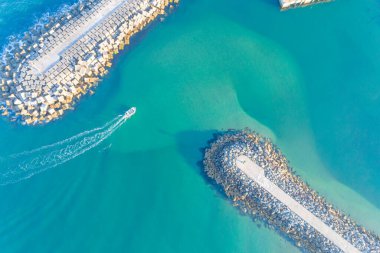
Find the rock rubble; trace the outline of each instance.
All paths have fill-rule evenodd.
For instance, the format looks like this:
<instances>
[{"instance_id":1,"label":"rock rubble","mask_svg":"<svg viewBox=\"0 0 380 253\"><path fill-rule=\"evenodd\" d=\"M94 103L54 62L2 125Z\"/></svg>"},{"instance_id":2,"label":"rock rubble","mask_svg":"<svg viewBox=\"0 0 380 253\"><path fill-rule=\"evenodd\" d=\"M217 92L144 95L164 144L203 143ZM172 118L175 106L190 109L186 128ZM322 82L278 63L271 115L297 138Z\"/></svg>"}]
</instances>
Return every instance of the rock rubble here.
<instances>
[{"instance_id":1,"label":"rock rubble","mask_svg":"<svg viewBox=\"0 0 380 253\"><path fill-rule=\"evenodd\" d=\"M297 176L289 165L287 160L277 147L269 140L248 129L240 131L231 130L217 135L205 152L203 164L206 174L224 189L226 195L242 212L264 221L268 226L273 228L292 241L296 245L311 252L343 252L303 220L292 212L289 208L271 195L243 173L236 165L236 158L243 154L265 170L265 177L275 184L281 189L340 235L347 241L362 252L380 252L380 238L376 235L357 224L349 217L342 212L335 208Z\"/></svg>"},{"instance_id":2,"label":"rock rubble","mask_svg":"<svg viewBox=\"0 0 380 253\"><path fill-rule=\"evenodd\" d=\"M62 116L66 110L72 109L74 104L84 95L94 93L94 89L111 66L114 56L130 44L130 38L141 30L175 4L179 0L130 0L126 1L114 0L83 0L71 6L66 6L54 15L45 16L18 39L12 39L1 55L0 70L0 113L11 120L30 125L47 123ZM83 23L97 15L102 19L83 34L62 50L58 56L52 53L60 45L68 40L75 33L80 33ZM102 15L112 2L119 1L115 8L107 16Z\"/></svg>"}]
</instances>

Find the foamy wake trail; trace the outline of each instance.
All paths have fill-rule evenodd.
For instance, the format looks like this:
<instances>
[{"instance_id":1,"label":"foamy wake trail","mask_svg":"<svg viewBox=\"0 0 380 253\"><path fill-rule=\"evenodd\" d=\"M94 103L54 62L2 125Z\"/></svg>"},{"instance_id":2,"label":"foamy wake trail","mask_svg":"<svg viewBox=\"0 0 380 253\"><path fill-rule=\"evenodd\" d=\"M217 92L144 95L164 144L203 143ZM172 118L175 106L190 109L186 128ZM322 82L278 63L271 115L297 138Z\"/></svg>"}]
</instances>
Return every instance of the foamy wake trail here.
<instances>
[{"instance_id":1,"label":"foamy wake trail","mask_svg":"<svg viewBox=\"0 0 380 253\"><path fill-rule=\"evenodd\" d=\"M18 182L31 177L48 169L55 167L68 161L82 154L98 145L107 138L115 131L125 123L126 119L121 114L101 127L86 131L64 140L32 150L14 154L0 161L0 185L5 185Z\"/></svg>"}]
</instances>

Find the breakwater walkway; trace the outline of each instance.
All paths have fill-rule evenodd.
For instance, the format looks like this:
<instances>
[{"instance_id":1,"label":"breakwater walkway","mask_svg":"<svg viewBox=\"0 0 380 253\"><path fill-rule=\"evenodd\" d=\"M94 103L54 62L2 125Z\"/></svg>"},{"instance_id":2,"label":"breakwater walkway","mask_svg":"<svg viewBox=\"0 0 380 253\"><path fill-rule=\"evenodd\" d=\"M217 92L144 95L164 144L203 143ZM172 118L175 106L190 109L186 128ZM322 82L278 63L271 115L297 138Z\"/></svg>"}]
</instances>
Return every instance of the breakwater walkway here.
<instances>
[{"instance_id":1,"label":"breakwater walkway","mask_svg":"<svg viewBox=\"0 0 380 253\"><path fill-rule=\"evenodd\" d=\"M34 60L29 63L36 70L37 74L41 74L45 73L48 68L52 65L59 61L60 57L65 50L69 47L82 36L88 33L92 28L100 23L119 8L120 8L122 4L127 2L124 0L110 0L112 1L107 1L92 9L89 14L78 19L77 25L73 27L73 29L69 35L58 41L53 45L46 50L41 56Z\"/></svg>"},{"instance_id":2,"label":"breakwater walkway","mask_svg":"<svg viewBox=\"0 0 380 253\"><path fill-rule=\"evenodd\" d=\"M72 109L74 104L84 95L93 94L95 88L111 66L113 57L129 45L131 37L136 34L157 18L163 15L176 4L179 0L81 0L50 17L46 20L40 21L17 40L10 43L1 54L0 71L0 113L11 120L30 125L47 123L62 116L66 110Z\"/></svg>"},{"instance_id":3,"label":"breakwater walkway","mask_svg":"<svg viewBox=\"0 0 380 253\"><path fill-rule=\"evenodd\" d=\"M313 214L300 204L282 190L268 179L265 177L264 170L249 158L244 155L240 155L242 156L237 157L236 162L237 167L243 171L246 175L257 183L261 187L267 191L284 204L292 211L309 224L316 230L337 246L344 252L349 253L359 253L361 252L348 242Z\"/></svg>"}]
</instances>

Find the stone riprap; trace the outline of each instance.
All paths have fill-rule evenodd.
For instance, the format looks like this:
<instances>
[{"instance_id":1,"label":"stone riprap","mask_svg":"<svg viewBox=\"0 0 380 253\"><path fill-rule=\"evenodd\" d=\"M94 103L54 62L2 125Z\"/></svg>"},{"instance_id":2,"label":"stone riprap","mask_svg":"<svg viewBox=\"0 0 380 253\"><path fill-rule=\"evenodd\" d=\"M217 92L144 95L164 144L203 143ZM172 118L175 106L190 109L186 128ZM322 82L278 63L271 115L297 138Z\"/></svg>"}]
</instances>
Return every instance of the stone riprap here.
<instances>
[{"instance_id":1,"label":"stone riprap","mask_svg":"<svg viewBox=\"0 0 380 253\"><path fill-rule=\"evenodd\" d=\"M256 133L247 129L242 131L230 131L216 135L210 146L206 149L203 163L206 174L224 189L225 194L230 198L234 205L239 207L242 212L264 221L270 227L278 231L304 250L311 252L380 252L380 237L358 225L349 217L331 205L322 197L308 186L300 177L295 175L287 160L270 140L262 137ZM241 167L248 161L252 161L261 175L255 179L253 174L245 171L255 166ZM243 156L247 161L242 161Z\"/></svg>"},{"instance_id":2,"label":"stone riprap","mask_svg":"<svg viewBox=\"0 0 380 253\"><path fill-rule=\"evenodd\" d=\"M282 10L285 10L291 8L303 7L314 4L326 2L332 1L330 0L279 0L280 4Z\"/></svg>"},{"instance_id":3,"label":"stone riprap","mask_svg":"<svg viewBox=\"0 0 380 253\"><path fill-rule=\"evenodd\" d=\"M160 15L164 15L166 10L179 0L83 0L71 6L64 7L57 13L51 16L46 16L17 39L10 42L1 55L0 72L0 110L2 115L7 117L12 121L17 121L23 124L40 124L49 122L62 116L65 110L72 109L73 105L85 94L92 94L101 77L107 74L107 70L112 64L113 57L128 45L132 36L140 31Z\"/></svg>"}]
</instances>

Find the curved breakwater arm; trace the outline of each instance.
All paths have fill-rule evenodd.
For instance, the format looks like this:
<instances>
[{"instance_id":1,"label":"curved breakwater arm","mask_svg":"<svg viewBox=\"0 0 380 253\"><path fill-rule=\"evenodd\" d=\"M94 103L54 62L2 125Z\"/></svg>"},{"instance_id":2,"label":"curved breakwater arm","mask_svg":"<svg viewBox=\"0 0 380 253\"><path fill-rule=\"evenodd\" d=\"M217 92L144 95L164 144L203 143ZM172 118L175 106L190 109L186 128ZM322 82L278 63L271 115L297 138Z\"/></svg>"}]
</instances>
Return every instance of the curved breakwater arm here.
<instances>
[{"instance_id":1,"label":"curved breakwater arm","mask_svg":"<svg viewBox=\"0 0 380 253\"><path fill-rule=\"evenodd\" d=\"M111 67L114 56L129 45L131 37L139 32L161 15L178 0L82 0L56 14L46 24L33 26L19 41L12 43L2 53L0 67L0 113L11 120L30 125L47 123L62 116L66 110L70 109L82 96L93 92L102 77L108 73L107 69Z\"/></svg>"},{"instance_id":2,"label":"curved breakwater arm","mask_svg":"<svg viewBox=\"0 0 380 253\"><path fill-rule=\"evenodd\" d=\"M346 252L352 253L365 252L380 252L380 237L374 233L365 229L341 211L330 204L321 196L310 188L299 176L295 175L286 158L276 146L269 140L248 129L240 131L233 130L217 135L205 152L203 163L206 174L220 186L231 200L235 206L239 207L242 212L259 219L287 238L297 246L309 252L339 253Z\"/></svg>"}]
</instances>

